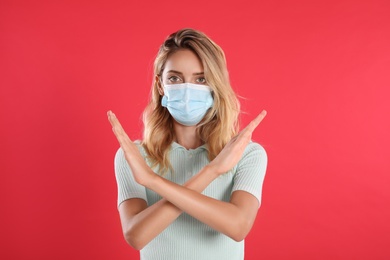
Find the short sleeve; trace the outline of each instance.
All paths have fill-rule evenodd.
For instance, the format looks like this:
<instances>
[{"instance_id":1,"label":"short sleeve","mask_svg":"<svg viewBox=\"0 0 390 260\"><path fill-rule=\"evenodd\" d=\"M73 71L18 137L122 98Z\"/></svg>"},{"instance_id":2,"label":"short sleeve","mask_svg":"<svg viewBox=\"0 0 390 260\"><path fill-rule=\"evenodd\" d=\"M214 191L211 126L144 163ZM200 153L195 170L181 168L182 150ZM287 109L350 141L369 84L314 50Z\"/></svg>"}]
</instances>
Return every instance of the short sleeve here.
<instances>
[{"instance_id":1,"label":"short sleeve","mask_svg":"<svg viewBox=\"0 0 390 260\"><path fill-rule=\"evenodd\" d=\"M147 202L147 199L145 187L137 183L134 178L131 170L125 158L122 148L119 148L115 156L114 164L115 168L115 173L117 184L118 192L117 205L118 207L124 201L128 199L135 198L139 198L143 199Z\"/></svg>"},{"instance_id":2,"label":"short sleeve","mask_svg":"<svg viewBox=\"0 0 390 260\"><path fill-rule=\"evenodd\" d=\"M261 203L262 188L267 166L267 155L265 149L259 144L254 142L250 142L246 148L242 157L238 163L236 167L235 174L233 178L233 185L232 192L239 190L245 191L251 194L256 197L259 202L259 207Z\"/></svg>"}]
</instances>

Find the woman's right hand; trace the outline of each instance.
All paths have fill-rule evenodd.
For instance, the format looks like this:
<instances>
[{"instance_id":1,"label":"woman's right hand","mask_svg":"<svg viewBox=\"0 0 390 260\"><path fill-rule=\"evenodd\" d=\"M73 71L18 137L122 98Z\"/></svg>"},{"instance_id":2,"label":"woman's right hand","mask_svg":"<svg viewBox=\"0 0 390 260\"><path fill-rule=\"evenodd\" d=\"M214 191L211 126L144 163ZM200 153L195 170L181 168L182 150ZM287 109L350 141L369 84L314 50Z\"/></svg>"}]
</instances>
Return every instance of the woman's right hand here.
<instances>
[{"instance_id":1,"label":"woman's right hand","mask_svg":"<svg viewBox=\"0 0 390 260\"><path fill-rule=\"evenodd\" d=\"M148 167L145 161L139 151L137 147L128 136L115 115L111 110L107 112L108 119L112 127L112 129L124 153L125 158L129 165L132 170L134 178L136 182L144 186L145 186L156 176L152 170Z\"/></svg>"},{"instance_id":2,"label":"woman's right hand","mask_svg":"<svg viewBox=\"0 0 390 260\"><path fill-rule=\"evenodd\" d=\"M264 118L266 116L267 112L264 110L253 120L241 131L226 144L222 151L218 154L216 158L209 163L208 167L210 167L214 173L220 175L225 173L232 169L238 162L241 158L244 151L249 142L251 141L252 133Z\"/></svg>"}]
</instances>

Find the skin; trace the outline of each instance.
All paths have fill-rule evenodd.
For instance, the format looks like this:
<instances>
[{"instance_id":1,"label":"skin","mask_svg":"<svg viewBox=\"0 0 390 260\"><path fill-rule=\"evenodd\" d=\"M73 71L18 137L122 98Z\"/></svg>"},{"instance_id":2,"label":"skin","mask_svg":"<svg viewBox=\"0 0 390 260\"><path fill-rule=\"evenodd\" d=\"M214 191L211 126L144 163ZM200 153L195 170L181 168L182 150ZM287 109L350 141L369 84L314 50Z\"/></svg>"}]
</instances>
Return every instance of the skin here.
<instances>
[{"instance_id":1,"label":"skin","mask_svg":"<svg viewBox=\"0 0 390 260\"><path fill-rule=\"evenodd\" d=\"M124 237L129 244L136 249L140 250L174 221L181 213L185 212L216 230L228 236L237 241L243 240L249 232L255 220L259 203L253 195L244 191L234 191L229 202L220 201L200 193L215 179L235 166L241 158L246 147L250 141L253 132L267 114L264 110L225 146L218 156L182 186L165 179L155 173L149 168L137 147L129 138L114 113L108 111L107 115L113 131L122 149L136 181L140 184L162 196L160 201L148 207L144 200L137 198L127 200L120 204L119 211ZM163 84L174 84L191 82L197 84L206 84L202 73L203 69L200 61L195 54L188 50L181 50L171 55L166 64L161 80ZM175 141L187 149L199 147L202 143L195 131L196 126L184 126L176 122L174 124ZM163 96L163 89L160 84L159 91Z\"/></svg>"},{"instance_id":2,"label":"skin","mask_svg":"<svg viewBox=\"0 0 390 260\"><path fill-rule=\"evenodd\" d=\"M206 81L204 77L203 68L201 62L198 58L192 51L186 50L179 50L170 56L170 58L166 61L165 68L162 73L162 79L158 78L159 82L159 91L160 95L164 95L162 84L164 85L168 85L186 83L202 84L205 85ZM175 141L180 144L184 147L188 149L193 149L198 147L203 144L200 139L196 134L196 126L185 126L180 124L174 120Z\"/></svg>"}]
</instances>

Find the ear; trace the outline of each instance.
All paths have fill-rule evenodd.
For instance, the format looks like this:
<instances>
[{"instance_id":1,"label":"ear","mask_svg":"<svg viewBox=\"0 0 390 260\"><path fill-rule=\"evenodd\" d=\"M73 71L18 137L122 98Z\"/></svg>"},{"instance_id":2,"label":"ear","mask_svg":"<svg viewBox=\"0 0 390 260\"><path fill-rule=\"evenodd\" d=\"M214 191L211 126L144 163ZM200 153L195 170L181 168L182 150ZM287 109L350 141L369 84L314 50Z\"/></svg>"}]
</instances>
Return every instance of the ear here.
<instances>
[{"instance_id":1,"label":"ear","mask_svg":"<svg viewBox=\"0 0 390 260\"><path fill-rule=\"evenodd\" d=\"M160 78L157 74L155 77L155 83L157 87L158 91L161 96L165 95L164 94L163 88L161 83Z\"/></svg>"}]
</instances>

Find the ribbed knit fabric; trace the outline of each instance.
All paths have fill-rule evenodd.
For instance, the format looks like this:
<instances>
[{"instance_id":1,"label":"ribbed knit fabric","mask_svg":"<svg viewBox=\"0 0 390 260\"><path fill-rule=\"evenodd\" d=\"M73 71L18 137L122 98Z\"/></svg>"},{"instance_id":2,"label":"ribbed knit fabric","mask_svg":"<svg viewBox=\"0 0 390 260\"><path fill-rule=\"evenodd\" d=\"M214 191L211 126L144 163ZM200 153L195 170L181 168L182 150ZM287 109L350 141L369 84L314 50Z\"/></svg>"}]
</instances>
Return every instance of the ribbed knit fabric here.
<instances>
[{"instance_id":1,"label":"ribbed knit fabric","mask_svg":"<svg viewBox=\"0 0 390 260\"><path fill-rule=\"evenodd\" d=\"M140 251L141 260L217 260L221 259L236 260L244 260L244 241L237 242L223 234L216 231L186 213L182 213L175 221ZM252 142L247 146L239 163L230 171L214 180L201 194L223 201L229 201L232 193L237 190L245 190L257 198L260 207L262 186L267 166L267 156L263 147L256 143ZM188 150L173 141L170 151L169 158L175 172L169 172L163 177L179 184L183 184L210 162L207 157L207 146L203 145L195 149ZM125 200L132 198L140 198L145 200L149 206L160 200L161 196L135 182L129 166L124 157L123 150L119 149L115 157L115 170L118 188L118 206ZM145 157L145 150L138 144L141 153Z\"/></svg>"}]
</instances>

